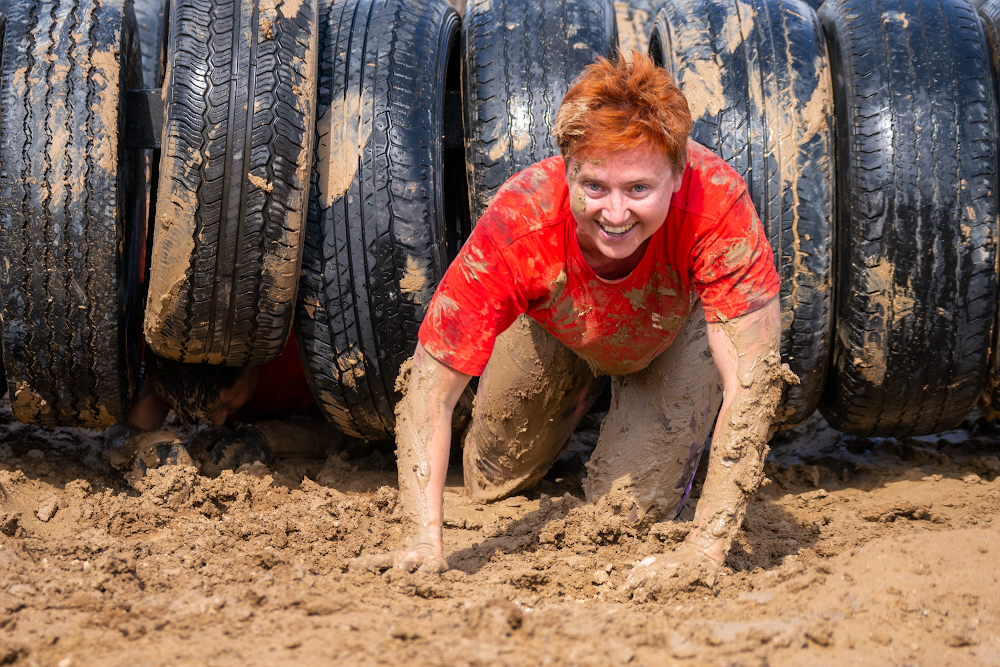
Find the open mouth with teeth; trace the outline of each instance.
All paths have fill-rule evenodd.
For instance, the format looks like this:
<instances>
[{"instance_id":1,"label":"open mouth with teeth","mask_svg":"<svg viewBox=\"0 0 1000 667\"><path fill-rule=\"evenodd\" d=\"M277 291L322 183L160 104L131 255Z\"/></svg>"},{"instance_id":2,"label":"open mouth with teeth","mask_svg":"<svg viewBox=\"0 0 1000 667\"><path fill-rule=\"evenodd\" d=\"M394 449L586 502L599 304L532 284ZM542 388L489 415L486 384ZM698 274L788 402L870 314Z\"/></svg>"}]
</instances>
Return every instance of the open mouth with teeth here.
<instances>
[{"instance_id":1,"label":"open mouth with teeth","mask_svg":"<svg viewBox=\"0 0 1000 667\"><path fill-rule=\"evenodd\" d=\"M610 226L599 222L598 225L608 236L615 237L623 236L633 229L638 223L634 222L624 226Z\"/></svg>"}]
</instances>

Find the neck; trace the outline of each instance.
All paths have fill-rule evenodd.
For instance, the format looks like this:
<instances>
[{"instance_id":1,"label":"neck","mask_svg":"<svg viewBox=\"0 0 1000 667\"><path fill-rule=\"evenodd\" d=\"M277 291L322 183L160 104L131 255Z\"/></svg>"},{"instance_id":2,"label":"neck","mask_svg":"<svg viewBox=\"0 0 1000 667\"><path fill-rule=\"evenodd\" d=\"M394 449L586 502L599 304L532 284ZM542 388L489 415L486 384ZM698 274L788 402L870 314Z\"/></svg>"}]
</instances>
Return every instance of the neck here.
<instances>
[{"instance_id":1,"label":"neck","mask_svg":"<svg viewBox=\"0 0 1000 667\"><path fill-rule=\"evenodd\" d=\"M646 239L632 254L625 258L613 258L600 253L596 246L588 237L584 238L577 236L583 257L595 274L606 280L617 280L627 276L640 264L651 239Z\"/></svg>"}]
</instances>

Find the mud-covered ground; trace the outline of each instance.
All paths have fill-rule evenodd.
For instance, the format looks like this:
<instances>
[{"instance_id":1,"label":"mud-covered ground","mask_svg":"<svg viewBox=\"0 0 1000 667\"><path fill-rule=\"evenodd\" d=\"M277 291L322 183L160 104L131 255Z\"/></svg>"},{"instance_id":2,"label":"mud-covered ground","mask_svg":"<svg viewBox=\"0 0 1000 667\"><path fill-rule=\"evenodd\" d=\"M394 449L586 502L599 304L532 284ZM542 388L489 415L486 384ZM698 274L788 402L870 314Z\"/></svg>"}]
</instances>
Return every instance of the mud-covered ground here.
<instances>
[{"instance_id":1,"label":"mud-covered ground","mask_svg":"<svg viewBox=\"0 0 1000 667\"><path fill-rule=\"evenodd\" d=\"M129 488L97 458L101 437L90 431L33 428L12 421L5 401L0 417L0 613L0 665L131 665L416 664L439 665L1000 665L1000 522L993 520L1000 508L1000 430L973 416L959 430L930 438L876 441L840 436L817 418L776 442L767 466L770 483L758 493L717 588L687 590L670 599L651 599L643 590L628 600L616 593L631 565L646 555L662 551L685 534L684 522L661 524L639 535L610 518L592 516L579 499L583 457L597 436L593 416L548 478L529 494L492 505L474 505L461 495L460 468L454 467L446 500L446 548L452 570L440 576L346 571L348 558L400 547L401 528L391 453L367 453L355 443L334 444L326 461L280 461L268 469L258 464L211 480L189 469L165 468L150 474L141 493Z\"/></svg>"}]
</instances>

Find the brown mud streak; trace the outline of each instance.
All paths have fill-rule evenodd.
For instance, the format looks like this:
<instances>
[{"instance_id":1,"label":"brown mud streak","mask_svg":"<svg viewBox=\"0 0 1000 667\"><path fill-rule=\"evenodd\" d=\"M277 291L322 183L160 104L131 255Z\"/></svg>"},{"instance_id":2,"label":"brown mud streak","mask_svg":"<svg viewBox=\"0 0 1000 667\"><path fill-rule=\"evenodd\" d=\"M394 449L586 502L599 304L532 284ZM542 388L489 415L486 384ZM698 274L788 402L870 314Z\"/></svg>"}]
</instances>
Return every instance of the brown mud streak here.
<instances>
[{"instance_id":1,"label":"brown mud streak","mask_svg":"<svg viewBox=\"0 0 1000 667\"><path fill-rule=\"evenodd\" d=\"M319 135L317 156L319 179L319 195L321 208L329 208L339 198L345 194L353 181L372 131L370 104L359 92L346 91L344 98L336 100L319 120L317 130Z\"/></svg>"},{"instance_id":2,"label":"brown mud streak","mask_svg":"<svg viewBox=\"0 0 1000 667\"><path fill-rule=\"evenodd\" d=\"M614 3L615 12L618 29L618 41L619 47L626 56L630 57L631 48L645 54L648 50L648 36L644 27L650 18L645 10L636 8L630 12L630 8L627 2L619 1Z\"/></svg>"},{"instance_id":3,"label":"brown mud streak","mask_svg":"<svg viewBox=\"0 0 1000 667\"><path fill-rule=\"evenodd\" d=\"M428 272L427 259L411 256L407 256L402 276L399 281L400 292L408 297L411 303L420 306L428 304L433 296L432 282Z\"/></svg>"},{"instance_id":4,"label":"brown mud streak","mask_svg":"<svg viewBox=\"0 0 1000 667\"><path fill-rule=\"evenodd\" d=\"M724 540L724 552L728 553L744 518L749 498L756 492L764 478L763 467L768 451L769 432L785 383L797 384L799 380L780 359L778 340L769 343L760 340L758 325L738 332L733 323L722 321L719 325L737 350L755 349L752 341L759 341L756 355L741 354L738 363L738 381L741 388L720 417L713 438L709 462L709 475L696 517L698 532L695 542L705 548L720 539Z\"/></svg>"},{"instance_id":5,"label":"brown mud streak","mask_svg":"<svg viewBox=\"0 0 1000 667\"><path fill-rule=\"evenodd\" d=\"M171 316L181 305L182 294L192 275L192 260L195 249L195 218L198 206L196 193L185 188L172 187L174 175L165 171L161 174L152 252L151 256L161 258L158 263L162 270L150 272L150 284L144 323L145 334L147 342L157 354L174 359L183 360L183 350L177 350L169 344L168 327ZM200 171L201 155L197 152L193 159L182 165L177 161L172 161L176 169L183 169L187 174L177 177L186 182L190 182L190 173ZM164 136L164 146L165 154L177 155L178 136Z\"/></svg>"},{"instance_id":6,"label":"brown mud streak","mask_svg":"<svg viewBox=\"0 0 1000 667\"><path fill-rule=\"evenodd\" d=\"M859 356L848 361L856 366L861 377L879 387L884 380L887 372L887 356L888 352L886 339L890 329L896 326L898 321L912 314L915 304L907 289L898 285L895 279L895 266L888 258L883 258L874 266L868 267L865 273L867 297L877 310L875 318L883 320L881 326L872 329L864 334L863 346Z\"/></svg>"}]
</instances>

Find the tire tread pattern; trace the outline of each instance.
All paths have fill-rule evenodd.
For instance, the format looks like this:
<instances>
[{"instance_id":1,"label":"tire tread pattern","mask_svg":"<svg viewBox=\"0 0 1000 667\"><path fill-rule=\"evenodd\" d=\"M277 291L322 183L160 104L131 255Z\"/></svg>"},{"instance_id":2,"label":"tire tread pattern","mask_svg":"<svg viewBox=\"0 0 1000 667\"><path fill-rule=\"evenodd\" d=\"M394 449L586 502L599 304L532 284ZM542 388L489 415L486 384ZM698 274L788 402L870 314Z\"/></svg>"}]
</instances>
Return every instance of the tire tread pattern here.
<instances>
[{"instance_id":1,"label":"tire tread pattern","mask_svg":"<svg viewBox=\"0 0 1000 667\"><path fill-rule=\"evenodd\" d=\"M20 421L52 426L107 427L126 416L138 377L142 296L140 288L145 245L142 151L120 150L118 139L124 121L119 102L123 89L141 86L141 63L131 0L33 0L0 7L7 16L0 83L0 243L4 258L0 276L4 360L14 416Z\"/></svg>"},{"instance_id":2,"label":"tire tread pattern","mask_svg":"<svg viewBox=\"0 0 1000 667\"><path fill-rule=\"evenodd\" d=\"M657 16L650 41L651 55L670 70L692 105L693 139L717 153L744 178L774 253L774 261L781 278L782 358L800 379L799 386L786 386L775 420L784 430L800 424L816 409L822 394L831 347L833 315L833 213L834 183L833 104L826 42L815 12L801 0L751 0L743 3L724 0L669 0Z\"/></svg>"},{"instance_id":3,"label":"tire tread pattern","mask_svg":"<svg viewBox=\"0 0 1000 667\"><path fill-rule=\"evenodd\" d=\"M316 1L278 5L260 0L179 0L171 10L165 116L145 330L147 341L156 353L179 361L245 366L271 361L281 353L291 326L300 267L315 127L316 73L318 53ZM281 14L288 7L297 10L293 17Z\"/></svg>"},{"instance_id":4,"label":"tire tread pattern","mask_svg":"<svg viewBox=\"0 0 1000 667\"><path fill-rule=\"evenodd\" d=\"M983 28L973 6L962 0L825 0L819 13L831 44L838 143L838 255L835 340L833 362L821 409L832 426L849 434L896 437L937 433L957 426L974 405L985 380L997 302L997 100Z\"/></svg>"},{"instance_id":5,"label":"tire tread pattern","mask_svg":"<svg viewBox=\"0 0 1000 667\"><path fill-rule=\"evenodd\" d=\"M169 0L135 0L134 9L137 21L137 28L141 47L143 71L143 88L157 88L162 86L163 77L166 19L169 14Z\"/></svg>"},{"instance_id":6,"label":"tire tread pattern","mask_svg":"<svg viewBox=\"0 0 1000 667\"><path fill-rule=\"evenodd\" d=\"M978 400L978 405L988 419L995 420L1000 414L1000 309L998 309L998 320L994 328L993 341L987 375ZM989 53L995 91L1000 95L1000 38L1000 0L990 0L984 3L972 3L980 5L979 12Z\"/></svg>"},{"instance_id":7,"label":"tire tread pattern","mask_svg":"<svg viewBox=\"0 0 1000 667\"><path fill-rule=\"evenodd\" d=\"M321 9L318 115L319 119L296 328L304 367L316 398L329 420L349 435L370 440L392 438L395 425L394 407L400 398L394 383L404 362L414 353L420 322L447 265L442 141L446 72L453 53L457 55L460 16L443 0L409 4L401 0L326 0Z\"/></svg>"},{"instance_id":8,"label":"tire tread pattern","mask_svg":"<svg viewBox=\"0 0 1000 667\"><path fill-rule=\"evenodd\" d=\"M611 57L617 43L615 8L610 0L557 0L539 3L531 0L473 0L468 3L462 30L464 119L466 138L466 161L469 172L469 194L472 219L477 221L502 185L517 172L541 160L560 153L550 132L559 107L572 82L597 55Z\"/></svg>"}]
</instances>

